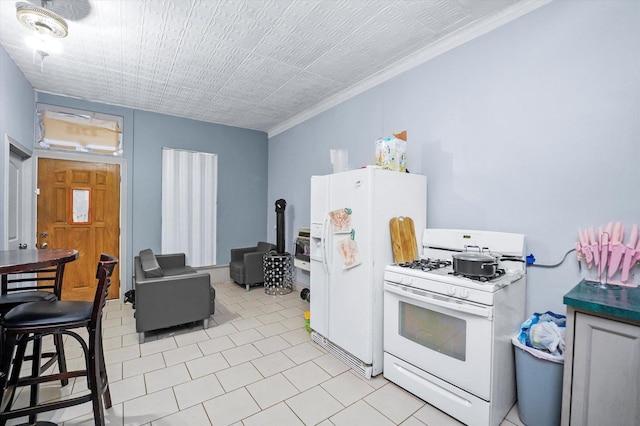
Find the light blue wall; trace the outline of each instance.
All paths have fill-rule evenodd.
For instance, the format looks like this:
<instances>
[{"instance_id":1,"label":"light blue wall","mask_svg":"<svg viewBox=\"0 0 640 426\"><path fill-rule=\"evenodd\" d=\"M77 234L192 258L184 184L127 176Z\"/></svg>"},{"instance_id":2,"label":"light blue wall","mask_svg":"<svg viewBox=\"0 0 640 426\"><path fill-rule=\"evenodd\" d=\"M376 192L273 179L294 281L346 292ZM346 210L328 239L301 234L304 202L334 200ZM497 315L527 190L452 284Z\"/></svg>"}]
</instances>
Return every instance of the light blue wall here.
<instances>
[{"instance_id":1,"label":"light blue wall","mask_svg":"<svg viewBox=\"0 0 640 426\"><path fill-rule=\"evenodd\" d=\"M4 48L0 45L0 146L4 146L4 139L7 134L24 146L31 149L34 145L34 102L35 96L34 89L9 56ZM0 185L0 223L5 223L4 210L4 185ZM0 149L0 175L4 180L6 159L4 149ZM0 227L0 241L6 241L7 237L4 233L4 227Z\"/></svg>"},{"instance_id":2,"label":"light blue wall","mask_svg":"<svg viewBox=\"0 0 640 426\"><path fill-rule=\"evenodd\" d=\"M162 148L166 147L213 153L218 155L217 265L229 264L231 247L242 247L254 245L266 237L267 146L267 135L263 132L232 127L140 111L135 111L133 164L134 196L133 204L134 216L134 253L147 247L160 250L161 241L161 178Z\"/></svg>"},{"instance_id":3,"label":"light blue wall","mask_svg":"<svg viewBox=\"0 0 640 426\"><path fill-rule=\"evenodd\" d=\"M578 228L620 220L629 227L640 218L640 1L556 1L415 68L269 140L269 200L281 197L288 201L288 250L296 228L309 225L309 176L330 173L329 148L347 148L352 168L374 163L374 139L404 129L408 131L408 170L428 176L428 227L463 228L523 233L527 236L527 249L542 264L556 263L576 244ZM549 310L565 312L561 297L584 276L572 253L559 268L528 268L527 312ZM296 281L308 283L308 273L298 271ZM273 235L274 216L269 215L268 230Z\"/></svg>"},{"instance_id":4,"label":"light blue wall","mask_svg":"<svg viewBox=\"0 0 640 426\"><path fill-rule=\"evenodd\" d=\"M38 93L38 102L117 115L124 117L123 133L129 180L127 194L129 210L127 214L128 254L135 255L143 248L150 248L159 253L161 248L161 149L167 147L206 152L218 154L218 216L217 265L229 264L230 248L253 245L256 241L266 239L267 143L266 133L186 119L154 113L47 94ZM131 278L127 276L127 288L131 288Z\"/></svg>"}]
</instances>

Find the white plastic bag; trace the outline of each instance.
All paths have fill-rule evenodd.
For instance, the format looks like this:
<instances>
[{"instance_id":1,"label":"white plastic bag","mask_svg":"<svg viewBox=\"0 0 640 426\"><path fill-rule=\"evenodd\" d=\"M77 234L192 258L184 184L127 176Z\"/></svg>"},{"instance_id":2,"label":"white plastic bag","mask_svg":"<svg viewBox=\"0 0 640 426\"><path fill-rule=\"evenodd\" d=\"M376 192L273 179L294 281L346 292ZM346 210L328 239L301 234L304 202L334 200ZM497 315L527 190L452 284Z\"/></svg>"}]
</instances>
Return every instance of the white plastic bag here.
<instances>
[{"instance_id":1,"label":"white plastic bag","mask_svg":"<svg viewBox=\"0 0 640 426\"><path fill-rule=\"evenodd\" d=\"M565 342L564 338L566 325L566 317L549 311L542 314L535 313L521 325L521 330L519 335L514 337L529 353L538 352L544 352L549 358L536 355L540 358L547 359L564 359Z\"/></svg>"},{"instance_id":2,"label":"white plastic bag","mask_svg":"<svg viewBox=\"0 0 640 426\"><path fill-rule=\"evenodd\" d=\"M529 339L533 347L537 349L547 350L550 353L556 355L563 355L565 347L564 332L566 327L560 327L554 322L549 321L547 322L542 322L532 325L529 331Z\"/></svg>"}]
</instances>

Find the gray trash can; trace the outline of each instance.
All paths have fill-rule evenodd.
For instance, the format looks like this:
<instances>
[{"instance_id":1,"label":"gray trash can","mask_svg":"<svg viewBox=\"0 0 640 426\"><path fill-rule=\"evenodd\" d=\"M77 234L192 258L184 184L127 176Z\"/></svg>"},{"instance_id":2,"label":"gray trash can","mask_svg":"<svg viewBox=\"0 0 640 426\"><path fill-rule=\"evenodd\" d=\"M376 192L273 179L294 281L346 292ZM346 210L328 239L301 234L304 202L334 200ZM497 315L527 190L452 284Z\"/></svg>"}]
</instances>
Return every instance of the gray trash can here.
<instances>
[{"instance_id":1,"label":"gray trash can","mask_svg":"<svg viewBox=\"0 0 640 426\"><path fill-rule=\"evenodd\" d=\"M564 360L552 357L547 353L527 346L519 342L516 335L512 340L515 352L516 379L518 402L518 411L520 419L526 426L556 426L560 424L561 412L563 374Z\"/></svg>"}]
</instances>

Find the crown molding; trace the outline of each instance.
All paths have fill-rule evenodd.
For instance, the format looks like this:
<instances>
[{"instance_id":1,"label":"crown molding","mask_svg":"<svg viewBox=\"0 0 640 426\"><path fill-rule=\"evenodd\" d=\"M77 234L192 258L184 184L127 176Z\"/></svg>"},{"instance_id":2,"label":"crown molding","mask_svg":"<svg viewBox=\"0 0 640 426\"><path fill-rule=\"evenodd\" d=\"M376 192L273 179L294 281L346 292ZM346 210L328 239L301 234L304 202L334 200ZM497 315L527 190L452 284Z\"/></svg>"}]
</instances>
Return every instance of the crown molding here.
<instances>
[{"instance_id":1,"label":"crown molding","mask_svg":"<svg viewBox=\"0 0 640 426\"><path fill-rule=\"evenodd\" d=\"M516 3L500 12L452 33L404 59L399 61L357 84L320 103L269 129L267 138L271 138L364 92L438 56L535 10L549 3L554 0L525 0Z\"/></svg>"}]
</instances>

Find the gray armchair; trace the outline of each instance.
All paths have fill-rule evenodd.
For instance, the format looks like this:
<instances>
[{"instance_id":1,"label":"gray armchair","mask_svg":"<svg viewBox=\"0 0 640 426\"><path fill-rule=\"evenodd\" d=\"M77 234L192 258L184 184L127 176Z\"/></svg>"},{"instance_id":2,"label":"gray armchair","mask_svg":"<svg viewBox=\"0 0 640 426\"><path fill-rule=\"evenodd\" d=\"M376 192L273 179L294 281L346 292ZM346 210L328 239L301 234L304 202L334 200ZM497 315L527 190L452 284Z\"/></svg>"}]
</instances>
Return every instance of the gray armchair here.
<instances>
[{"instance_id":1,"label":"gray armchair","mask_svg":"<svg viewBox=\"0 0 640 426\"><path fill-rule=\"evenodd\" d=\"M150 249L141 251L134 259L135 316L136 324L136 330L139 334L140 343L144 343L144 333L150 331L203 320L203 328L207 328L210 315L214 314L215 291L210 282L210 274L199 272L186 264L185 253L174 254L154 255Z\"/></svg>"},{"instance_id":2,"label":"gray armchair","mask_svg":"<svg viewBox=\"0 0 640 426\"><path fill-rule=\"evenodd\" d=\"M276 250L276 245L266 242L259 242L257 246L231 249L231 260L229 265L230 277L238 284L246 286L246 290L249 291L250 287L254 285L259 285L264 283L263 261L263 255L271 250Z\"/></svg>"}]
</instances>

